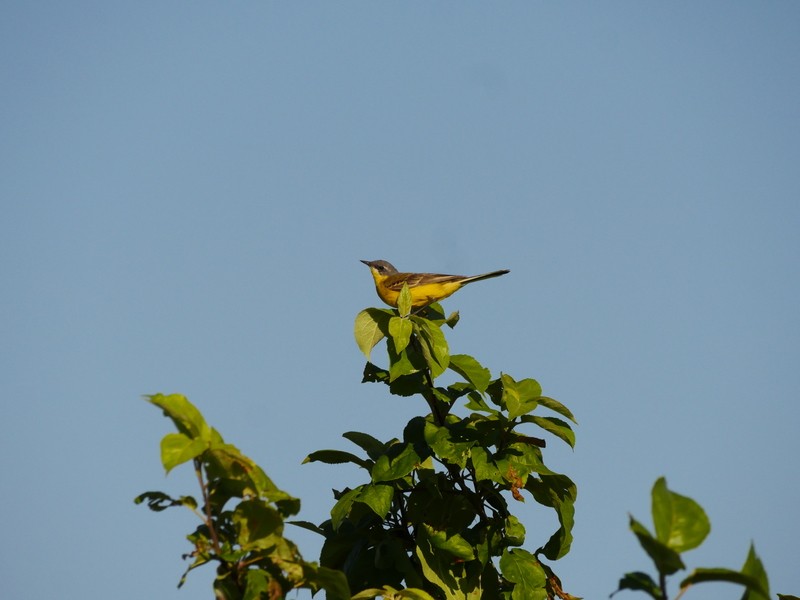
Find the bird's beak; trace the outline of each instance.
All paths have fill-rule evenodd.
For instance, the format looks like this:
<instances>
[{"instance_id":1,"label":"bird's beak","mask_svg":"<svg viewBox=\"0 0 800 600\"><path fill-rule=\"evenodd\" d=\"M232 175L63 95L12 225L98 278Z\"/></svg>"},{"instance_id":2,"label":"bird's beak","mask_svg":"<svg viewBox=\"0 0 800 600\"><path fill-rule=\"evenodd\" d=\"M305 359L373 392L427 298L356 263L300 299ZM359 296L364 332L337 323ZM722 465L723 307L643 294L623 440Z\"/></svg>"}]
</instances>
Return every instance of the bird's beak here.
<instances>
[{"instance_id":1,"label":"bird's beak","mask_svg":"<svg viewBox=\"0 0 800 600\"><path fill-rule=\"evenodd\" d=\"M362 262L364 264L368 266L370 266L370 261L363 260L359 261Z\"/></svg>"}]
</instances>

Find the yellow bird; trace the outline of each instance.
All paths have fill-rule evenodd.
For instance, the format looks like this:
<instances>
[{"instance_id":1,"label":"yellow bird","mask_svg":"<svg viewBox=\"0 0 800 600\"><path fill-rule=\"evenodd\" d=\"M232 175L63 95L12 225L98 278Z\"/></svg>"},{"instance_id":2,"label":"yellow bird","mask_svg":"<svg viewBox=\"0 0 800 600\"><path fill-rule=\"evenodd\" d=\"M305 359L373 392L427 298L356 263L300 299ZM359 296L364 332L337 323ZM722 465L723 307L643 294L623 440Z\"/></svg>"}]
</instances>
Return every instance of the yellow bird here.
<instances>
[{"instance_id":1,"label":"yellow bird","mask_svg":"<svg viewBox=\"0 0 800 600\"><path fill-rule=\"evenodd\" d=\"M404 284L408 285L411 296L413 308L421 308L450 296L466 284L476 281L500 276L510 272L507 270L499 270L475 276L467 276L425 273L400 273L395 267L385 260L367 261L360 261L369 267L374 280L377 292L382 301L391 306L397 307L399 295Z\"/></svg>"}]
</instances>

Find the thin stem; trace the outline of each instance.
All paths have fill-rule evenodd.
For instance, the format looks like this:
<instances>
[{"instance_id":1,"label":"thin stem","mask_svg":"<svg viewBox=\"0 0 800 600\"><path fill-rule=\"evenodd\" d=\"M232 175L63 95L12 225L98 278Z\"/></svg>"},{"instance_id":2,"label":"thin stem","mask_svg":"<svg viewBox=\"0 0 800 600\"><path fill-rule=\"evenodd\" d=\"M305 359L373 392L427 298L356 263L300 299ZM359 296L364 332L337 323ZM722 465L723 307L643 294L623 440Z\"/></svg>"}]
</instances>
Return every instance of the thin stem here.
<instances>
[{"instance_id":1,"label":"thin stem","mask_svg":"<svg viewBox=\"0 0 800 600\"><path fill-rule=\"evenodd\" d=\"M208 489L203 476L202 465L197 457L194 461L195 471L201 490L204 502L205 522L209 530L211 536L213 548L216 554L220 555L221 549L217 533L214 526L211 511L210 498Z\"/></svg>"},{"instance_id":2,"label":"thin stem","mask_svg":"<svg viewBox=\"0 0 800 600\"><path fill-rule=\"evenodd\" d=\"M675 598L675 600L680 600L680 599L689 588L692 585L687 585L687 586L681 589L678 594Z\"/></svg>"}]
</instances>

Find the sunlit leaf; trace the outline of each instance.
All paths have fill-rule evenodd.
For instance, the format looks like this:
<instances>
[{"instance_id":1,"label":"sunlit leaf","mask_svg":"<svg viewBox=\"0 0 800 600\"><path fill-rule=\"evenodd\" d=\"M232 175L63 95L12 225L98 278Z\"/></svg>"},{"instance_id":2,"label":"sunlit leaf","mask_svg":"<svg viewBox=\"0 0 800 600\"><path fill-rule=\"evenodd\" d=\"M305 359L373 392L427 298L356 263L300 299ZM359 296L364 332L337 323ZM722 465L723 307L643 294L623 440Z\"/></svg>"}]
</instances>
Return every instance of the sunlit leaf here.
<instances>
[{"instance_id":1,"label":"sunlit leaf","mask_svg":"<svg viewBox=\"0 0 800 600\"><path fill-rule=\"evenodd\" d=\"M332 525L334 530L338 530L342 522L348 515L353 504L357 499L363 486L356 487L358 488L350 490L341 496L330 512Z\"/></svg>"},{"instance_id":2,"label":"sunlit leaf","mask_svg":"<svg viewBox=\"0 0 800 600\"><path fill-rule=\"evenodd\" d=\"M450 359L448 345L444 335L439 327L433 323L420 317L412 317L412 322L416 332L420 341L420 349L424 357L433 378L435 378L442 374L448 367Z\"/></svg>"},{"instance_id":3,"label":"sunlit leaf","mask_svg":"<svg viewBox=\"0 0 800 600\"><path fill-rule=\"evenodd\" d=\"M485 368L473 357L465 354L450 355L449 368L463 377L466 381L470 383L480 392L485 392L491 378L490 370Z\"/></svg>"},{"instance_id":4,"label":"sunlit leaf","mask_svg":"<svg viewBox=\"0 0 800 600\"><path fill-rule=\"evenodd\" d=\"M192 438L182 433L171 433L164 436L161 442L161 460L166 472L169 473L174 467L189 461L201 455L208 448L208 444L204 440Z\"/></svg>"},{"instance_id":5,"label":"sunlit leaf","mask_svg":"<svg viewBox=\"0 0 800 600\"><path fill-rule=\"evenodd\" d=\"M750 577L756 580L757 585L749 585L743 596L742 600L760 600L759 596L763 596L764 599L769 598L770 594L770 588L766 571L761 560L755 551L755 546L751 542L746 560L741 570L742 574Z\"/></svg>"},{"instance_id":6,"label":"sunlit leaf","mask_svg":"<svg viewBox=\"0 0 800 600\"><path fill-rule=\"evenodd\" d=\"M511 546L521 546L525 540L526 531L524 526L515 515L509 515L506 517L505 528L505 541Z\"/></svg>"},{"instance_id":7,"label":"sunlit leaf","mask_svg":"<svg viewBox=\"0 0 800 600\"><path fill-rule=\"evenodd\" d=\"M402 317L408 316L410 312L412 303L412 297L408 285L405 281L398 296L398 300L397 305L399 313Z\"/></svg>"},{"instance_id":8,"label":"sunlit leaf","mask_svg":"<svg viewBox=\"0 0 800 600\"><path fill-rule=\"evenodd\" d=\"M517 382L510 376L506 374L501 374L502 390L502 403L508 411L508 418L513 419L529 413L535 409L538 403L537 400L541 393L541 388L535 380L527 379Z\"/></svg>"},{"instance_id":9,"label":"sunlit leaf","mask_svg":"<svg viewBox=\"0 0 800 600\"><path fill-rule=\"evenodd\" d=\"M574 447L575 441L575 434L568 423L560 419L553 417L545 417L534 415L526 415L522 417L522 422L529 422L534 424L558 437L572 447Z\"/></svg>"},{"instance_id":10,"label":"sunlit leaf","mask_svg":"<svg viewBox=\"0 0 800 600\"><path fill-rule=\"evenodd\" d=\"M503 476L493 459L488 450L481 446L476 446L470 449L470 454L477 481L489 480L501 484L505 483Z\"/></svg>"},{"instance_id":11,"label":"sunlit leaf","mask_svg":"<svg viewBox=\"0 0 800 600\"><path fill-rule=\"evenodd\" d=\"M408 319L394 316L389 320L388 329L389 334L393 340L396 352L401 352L408 346L413 329L411 322Z\"/></svg>"},{"instance_id":12,"label":"sunlit leaf","mask_svg":"<svg viewBox=\"0 0 800 600\"><path fill-rule=\"evenodd\" d=\"M411 348L407 347L402 351L398 352L395 347L393 339L390 339L387 348L389 360L389 381L392 382L402 377L414 374L421 369L411 360L414 353Z\"/></svg>"},{"instance_id":13,"label":"sunlit leaf","mask_svg":"<svg viewBox=\"0 0 800 600\"><path fill-rule=\"evenodd\" d=\"M437 552L430 541L430 527L422 525L417 532L418 541L415 549L415 553L426 579L440 589L446 600L464 600L466 596L460 587L464 585L452 570L453 563L451 555Z\"/></svg>"},{"instance_id":14,"label":"sunlit leaf","mask_svg":"<svg viewBox=\"0 0 800 600\"><path fill-rule=\"evenodd\" d=\"M578 423L570 410L560 402L552 398L544 396L539 396L537 399L538 404L547 408L563 416L576 424Z\"/></svg>"},{"instance_id":15,"label":"sunlit leaf","mask_svg":"<svg viewBox=\"0 0 800 600\"><path fill-rule=\"evenodd\" d=\"M515 584L511 597L515 600L546 600L548 596L546 588L547 576L541 565L534 555L522 549L517 548L504 551L499 561L500 571L507 580Z\"/></svg>"},{"instance_id":16,"label":"sunlit leaf","mask_svg":"<svg viewBox=\"0 0 800 600\"><path fill-rule=\"evenodd\" d=\"M474 557L474 550L471 544L458 534L449 534L445 531L428 528L429 539L433 547L447 552L457 558L463 560L472 560Z\"/></svg>"},{"instance_id":17,"label":"sunlit leaf","mask_svg":"<svg viewBox=\"0 0 800 600\"><path fill-rule=\"evenodd\" d=\"M666 480L662 477L655 482L652 492L652 508L656 537L660 542L679 553L695 548L701 544L710 531L710 522L705 512L699 504L690 498L681 495L667 489Z\"/></svg>"},{"instance_id":18,"label":"sunlit leaf","mask_svg":"<svg viewBox=\"0 0 800 600\"><path fill-rule=\"evenodd\" d=\"M212 431L199 410L184 396L180 394L165 395L161 394L146 396L148 401L162 409L165 415L172 420L179 432L193 439L200 439L208 442L212 442Z\"/></svg>"},{"instance_id":19,"label":"sunlit leaf","mask_svg":"<svg viewBox=\"0 0 800 600\"><path fill-rule=\"evenodd\" d=\"M415 451L413 444L397 444L391 447L390 451L377 459L372 471L372 479L373 483L390 481L404 477L410 473L421 460Z\"/></svg>"},{"instance_id":20,"label":"sunlit leaf","mask_svg":"<svg viewBox=\"0 0 800 600\"><path fill-rule=\"evenodd\" d=\"M382 339L388 335L388 324L390 319L393 315L392 311L374 308L368 308L359 312L355 320L354 331L355 339L358 346L367 359L369 359L372 348Z\"/></svg>"},{"instance_id":21,"label":"sunlit leaf","mask_svg":"<svg viewBox=\"0 0 800 600\"><path fill-rule=\"evenodd\" d=\"M269 578L268 574L265 570L257 569L249 569L246 574L246 585L242 600L261 600L269 591Z\"/></svg>"},{"instance_id":22,"label":"sunlit leaf","mask_svg":"<svg viewBox=\"0 0 800 600\"><path fill-rule=\"evenodd\" d=\"M437 458L452 464L455 464L462 468L466 466L467 459L469 458L471 448L475 445L475 441L462 439L450 426L444 426L440 427L429 421L425 425L424 432L425 440L432 450Z\"/></svg>"},{"instance_id":23,"label":"sunlit leaf","mask_svg":"<svg viewBox=\"0 0 800 600\"><path fill-rule=\"evenodd\" d=\"M391 486L379 484L365 485L356 500L363 503L370 507L377 516L384 519L389 512L394 494L394 490Z\"/></svg>"}]
</instances>

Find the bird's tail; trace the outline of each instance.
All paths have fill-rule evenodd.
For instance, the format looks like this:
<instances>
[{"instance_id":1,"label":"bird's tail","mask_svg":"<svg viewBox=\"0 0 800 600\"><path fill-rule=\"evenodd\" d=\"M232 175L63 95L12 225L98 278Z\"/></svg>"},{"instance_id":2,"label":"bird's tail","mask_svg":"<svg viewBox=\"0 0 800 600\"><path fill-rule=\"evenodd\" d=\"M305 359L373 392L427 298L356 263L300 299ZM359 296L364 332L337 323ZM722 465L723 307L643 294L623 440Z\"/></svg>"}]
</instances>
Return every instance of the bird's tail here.
<instances>
[{"instance_id":1,"label":"bird's tail","mask_svg":"<svg viewBox=\"0 0 800 600\"><path fill-rule=\"evenodd\" d=\"M462 280L462 285L476 281L497 277L506 274L510 272L509 270L499 270L479 275L467 277Z\"/></svg>"}]
</instances>

